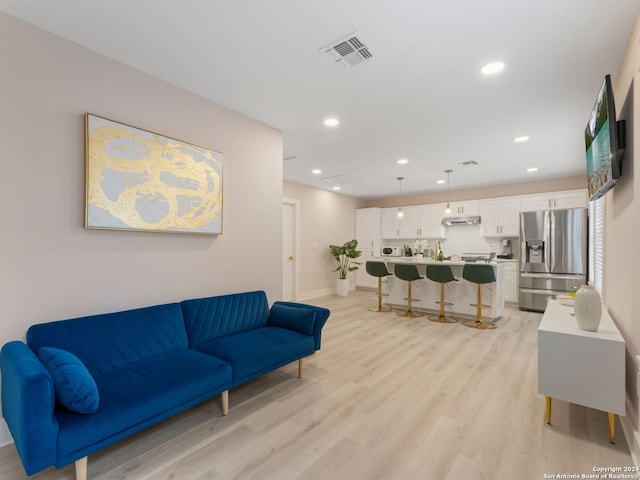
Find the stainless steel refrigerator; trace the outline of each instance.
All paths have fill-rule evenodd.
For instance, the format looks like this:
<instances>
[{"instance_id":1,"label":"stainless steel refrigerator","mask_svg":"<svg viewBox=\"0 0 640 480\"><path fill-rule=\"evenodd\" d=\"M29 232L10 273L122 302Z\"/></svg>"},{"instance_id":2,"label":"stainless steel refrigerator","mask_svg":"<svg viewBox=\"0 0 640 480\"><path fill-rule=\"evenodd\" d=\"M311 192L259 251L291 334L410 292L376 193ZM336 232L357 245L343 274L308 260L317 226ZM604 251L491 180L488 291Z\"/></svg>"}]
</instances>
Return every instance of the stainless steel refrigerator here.
<instances>
[{"instance_id":1,"label":"stainless steel refrigerator","mask_svg":"<svg viewBox=\"0 0 640 480\"><path fill-rule=\"evenodd\" d=\"M559 294L566 294L572 286L578 286L586 283L587 267L587 208L520 212L520 240L521 244L520 259L519 306L521 310L544 311L549 298Z\"/></svg>"}]
</instances>

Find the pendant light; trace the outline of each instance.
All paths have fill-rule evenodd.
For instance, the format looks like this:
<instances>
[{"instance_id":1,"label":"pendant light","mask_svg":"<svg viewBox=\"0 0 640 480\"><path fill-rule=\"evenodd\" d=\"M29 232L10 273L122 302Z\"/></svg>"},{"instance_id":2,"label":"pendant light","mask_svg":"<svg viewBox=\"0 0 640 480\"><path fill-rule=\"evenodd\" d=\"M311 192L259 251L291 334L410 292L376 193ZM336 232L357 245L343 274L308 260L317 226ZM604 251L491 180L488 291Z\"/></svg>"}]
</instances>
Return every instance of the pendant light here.
<instances>
[{"instance_id":1,"label":"pendant light","mask_svg":"<svg viewBox=\"0 0 640 480\"><path fill-rule=\"evenodd\" d=\"M447 201L444 213L448 215L451 214L452 210L450 204L450 187L449 176L452 171L451 169L444 170L447 175Z\"/></svg>"},{"instance_id":2,"label":"pendant light","mask_svg":"<svg viewBox=\"0 0 640 480\"><path fill-rule=\"evenodd\" d=\"M404 219L404 212L402 212L402 207L399 207L397 212L396 217L397 220L401 220ZM403 177L397 177L397 179L399 182L399 188L400 196L402 193L402 180L405 178Z\"/></svg>"}]
</instances>

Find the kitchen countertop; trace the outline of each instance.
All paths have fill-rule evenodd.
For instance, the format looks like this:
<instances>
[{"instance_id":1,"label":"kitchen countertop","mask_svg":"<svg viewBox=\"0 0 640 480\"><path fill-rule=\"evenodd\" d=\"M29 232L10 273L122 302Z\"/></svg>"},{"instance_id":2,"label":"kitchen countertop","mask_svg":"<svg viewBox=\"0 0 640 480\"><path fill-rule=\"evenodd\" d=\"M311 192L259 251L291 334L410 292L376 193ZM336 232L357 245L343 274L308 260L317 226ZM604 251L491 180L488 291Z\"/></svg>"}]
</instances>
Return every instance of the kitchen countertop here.
<instances>
[{"instance_id":1,"label":"kitchen countertop","mask_svg":"<svg viewBox=\"0 0 640 480\"><path fill-rule=\"evenodd\" d=\"M465 262L461 260L448 260L438 261L431 258L407 257L382 257L377 259L389 263L410 263L422 265L437 264L460 266L468 264L475 265L481 265L486 264L495 266L502 262L496 262L495 260L491 262Z\"/></svg>"}]
</instances>

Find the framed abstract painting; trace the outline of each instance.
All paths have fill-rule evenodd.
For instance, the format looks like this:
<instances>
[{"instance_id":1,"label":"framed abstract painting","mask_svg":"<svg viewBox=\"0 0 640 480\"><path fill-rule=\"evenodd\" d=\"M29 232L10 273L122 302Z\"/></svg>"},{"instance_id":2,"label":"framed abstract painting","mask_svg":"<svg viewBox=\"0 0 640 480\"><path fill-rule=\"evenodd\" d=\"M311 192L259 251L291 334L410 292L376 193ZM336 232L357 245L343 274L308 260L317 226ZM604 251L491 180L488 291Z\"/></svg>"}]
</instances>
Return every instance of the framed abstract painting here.
<instances>
[{"instance_id":1,"label":"framed abstract painting","mask_svg":"<svg viewBox=\"0 0 640 480\"><path fill-rule=\"evenodd\" d=\"M85 227L90 228L217 235L222 233L223 191L222 186L223 161L222 153L87 113L85 117L86 137L86 194Z\"/></svg>"}]
</instances>

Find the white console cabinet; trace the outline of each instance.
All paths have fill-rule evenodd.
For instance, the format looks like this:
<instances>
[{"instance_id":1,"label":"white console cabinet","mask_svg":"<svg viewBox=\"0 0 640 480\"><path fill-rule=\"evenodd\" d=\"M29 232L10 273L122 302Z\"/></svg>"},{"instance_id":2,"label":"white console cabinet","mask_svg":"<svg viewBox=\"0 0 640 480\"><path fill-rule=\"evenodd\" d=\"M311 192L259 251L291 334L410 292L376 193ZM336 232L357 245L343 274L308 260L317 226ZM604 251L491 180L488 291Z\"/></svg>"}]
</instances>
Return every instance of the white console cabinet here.
<instances>
[{"instance_id":1,"label":"white console cabinet","mask_svg":"<svg viewBox=\"0 0 640 480\"><path fill-rule=\"evenodd\" d=\"M538 393L546 397L546 421L551 424L551 399L554 398L608 412L610 441L615 444L615 414L625 416L625 341L604 307L598 332L585 331L578 328L573 306L561 305L558 300L550 300L544 314L538 329Z\"/></svg>"}]
</instances>

